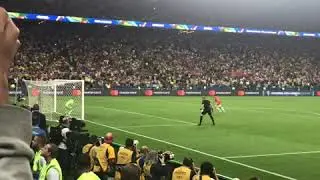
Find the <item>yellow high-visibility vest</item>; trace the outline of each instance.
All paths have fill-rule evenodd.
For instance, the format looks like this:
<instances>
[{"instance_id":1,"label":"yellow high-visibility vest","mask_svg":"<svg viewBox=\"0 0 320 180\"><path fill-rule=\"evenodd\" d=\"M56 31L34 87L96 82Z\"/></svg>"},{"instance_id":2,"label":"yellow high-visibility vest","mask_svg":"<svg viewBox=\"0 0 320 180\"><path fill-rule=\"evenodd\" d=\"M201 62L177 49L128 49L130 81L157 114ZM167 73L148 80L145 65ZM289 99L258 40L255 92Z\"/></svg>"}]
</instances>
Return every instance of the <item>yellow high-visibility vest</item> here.
<instances>
[{"instance_id":1,"label":"yellow high-visibility vest","mask_svg":"<svg viewBox=\"0 0 320 180\"><path fill-rule=\"evenodd\" d=\"M132 159L133 151L126 148L120 148L117 155L117 163L115 164L120 165L125 165L131 163Z\"/></svg>"},{"instance_id":2,"label":"yellow high-visibility vest","mask_svg":"<svg viewBox=\"0 0 320 180\"><path fill-rule=\"evenodd\" d=\"M191 169L185 166L180 166L182 167L175 168L172 175L172 180L190 180L191 176L190 178L191 174Z\"/></svg>"},{"instance_id":3,"label":"yellow high-visibility vest","mask_svg":"<svg viewBox=\"0 0 320 180\"><path fill-rule=\"evenodd\" d=\"M76 180L100 180L100 179L95 173L91 172L86 172L88 173L84 173Z\"/></svg>"},{"instance_id":4,"label":"yellow high-visibility vest","mask_svg":"<svg viewBox=\"0 0 320 180\"><path fill-rule=\"evenodd\" d=\"M52 159L50 163L43 168L42 169L40 173L40 175L39 180L46 180L47 174L48 176L48 171L52 168L56 169L58 171L59 175L59 180L62 180L62 171L60 166L57 160L56 159Z\"/></svg>"}]
</instances>

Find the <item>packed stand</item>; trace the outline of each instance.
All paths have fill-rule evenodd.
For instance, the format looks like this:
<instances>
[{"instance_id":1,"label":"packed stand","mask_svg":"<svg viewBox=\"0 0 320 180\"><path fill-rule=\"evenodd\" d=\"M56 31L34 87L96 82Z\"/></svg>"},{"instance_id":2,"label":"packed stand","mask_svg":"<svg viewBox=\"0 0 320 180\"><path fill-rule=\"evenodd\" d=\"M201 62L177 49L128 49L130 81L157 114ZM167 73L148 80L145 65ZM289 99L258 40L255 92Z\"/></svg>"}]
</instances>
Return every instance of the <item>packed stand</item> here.
<instances>
[{"instance_id":1,"label":"packed stand","mask_svg":"<svg viewBox=\"0 0 320 180\"><path fill-rule=\"evenodd\" d=\"M46 22L18 22L19 26L22 30L22 40L23 44L15 60L15 68L11 68L10 78L13 83L13 78L20 79L44 80L55 79L85 79L87 88L95 87L116 88L131 87L138 88L171 89L200 89L218 86L233 87L238 89L283 88L296 88L309 90L320 84L319 55L315 48L319 46L318 40L308 39L282 38L270 36L254 36L227 34L217 34L202 32L187 32L152 29L115 27L106 27L98 25L66 24L54 24Z\"/></svg>"},{"instance_id":2,"label":"packed stand","mask_svg":"<svg viewBox=\"0 0 320 180\"><path fill-rule=\"evenodd\" d=\"M2 79L0 87L7 92L4 96L0 96L1 127L1 132L3 136L1 140L1 160L0 158L1 174L5 179L10 179L15 176L26 179L31 179L31 173L34 179L45 180L77 179L82 180L92 179L141 180L145 179L149 180L172 179L217 180L219 179L212 163L208 162L201 163L200 170L195 169L192 159L185 158L181 167L175 167L168 162L174 158L174 153L166 151L164 152L153 151L144 146L140 151L137 149L138 141L128 138L125 143L125 147L120 147L117 152L114 146L112 133L107 133L102 139L95 136L90 136L89 133L83 130L84 122L73 118L61 116L59 120L58 126L47 128L45 115L39 111L39 105L35 105L31 108L25 107L26 109L19 108L7 105L8 101L8 91L7 74L8 68L5 72L0 74ZM78 59L74 60L71 57L63 58L68 52L68 48L60 52L61 48L54 48L55 44L52 49L43 50L44 54L40 58L45 58L48 56L54 57L56 61L40 61L31 54L27 54L19 53L14 68L9 69L13 74L12 78L16 77L23 73L22 78L52 78L71 75L66 69L51 69L64 63L69 64L67 67L77 73L80 68L84 79L89 77L97 67L94 61L89 61L94 65L87 69L78 63L86 63L85 60ZM18 31L9 31L5 29L6 33L2 33L1 36L6 35L0 40L5 40L5 46L0 46L0 50L2 70L10 66L10 61L14 56L19 45L17 38ZM155 70L149 68L149 63L154 62L146 60L144 65L150 72ZM84 52L82 53L91 55L84 58L89 58L96 55ZM14 26L12 22L8 23L2 23L8 26ZM40 42L35 48L43 49ZM91 84L95 81L97 77L91 77ZM47 77L44 77L45 71L41 70L47 68ZM22 53L26 49L31 49L27 46L22 49ZM30 159L31 165L27 165L27 159ZM7 123L14 118L15 123ZM26 143L30 143L33 153ZM29 66L33 66L32 71L29 72ZM122 74L127 72L123 69L120 69ZM16 33L11 36L6 36L9 33ZM125 63L117 67L122 68ZM97 60L99 65L99 58L92 60ZM185 68L181 63L181 69ZM116 51L116 55L121 52ZM146 74L151 73L146 70ZM166 65L164 69L169 68ZM158 67L152 65L153 68ZM180 82L182 86L184 82ZM11 167L15 164L15 168Z\"/></svg>"}]
</instances>

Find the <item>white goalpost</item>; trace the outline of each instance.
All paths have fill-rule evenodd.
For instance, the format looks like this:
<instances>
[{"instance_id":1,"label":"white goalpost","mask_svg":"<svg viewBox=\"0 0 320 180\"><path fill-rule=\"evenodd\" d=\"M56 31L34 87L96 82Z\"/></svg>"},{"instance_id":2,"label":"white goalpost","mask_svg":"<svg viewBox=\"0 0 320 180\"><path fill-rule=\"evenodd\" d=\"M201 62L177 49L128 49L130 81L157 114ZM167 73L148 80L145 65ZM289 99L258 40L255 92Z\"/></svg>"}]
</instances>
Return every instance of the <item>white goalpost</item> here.
<instances>
[{"instance_id":1,"label":"white goalpost","mask_svg":"<svg viewBox=\"0 0 320 180\"><path fill-rule=\"evenodd\" d=\"M27 96L28 104L31 108L34 104L38 104L41 112L45 114L48 120L58 120L58 117L62 115L73 117L84 121L84 80L62 80L40 81L35 81L25 80L24 82L27 92Z\"/></svg>"}]
</instances>

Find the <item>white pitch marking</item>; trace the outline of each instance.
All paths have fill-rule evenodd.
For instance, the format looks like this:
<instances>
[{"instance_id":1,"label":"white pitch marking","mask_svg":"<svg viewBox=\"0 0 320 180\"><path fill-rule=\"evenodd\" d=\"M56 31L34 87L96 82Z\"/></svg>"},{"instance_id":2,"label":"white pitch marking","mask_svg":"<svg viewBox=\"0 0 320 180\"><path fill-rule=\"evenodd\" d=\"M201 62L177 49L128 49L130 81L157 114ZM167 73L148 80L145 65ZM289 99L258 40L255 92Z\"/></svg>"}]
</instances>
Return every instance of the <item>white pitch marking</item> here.
<instances>
[{"instance_id":1,"label":"white pitch marking","mask_svg":"<svg viewBox=\"0 0 320 180\"><path fill-rule=\"evenodd\" d=\"M196 123L193 123L185 121L169 118L162 117L153 115L147 114L136 112L123 110L114 108L110 108L99 106L90 106L96 108L100 108L110 110L131 114L139 115L148 117L160 119L167 121L176 122L192 125L196 125Z\"/></svg>"},{"instance_id":2,"label":"white pitch marking","mask_svg":"<svg viewBox=\"0 0 320 180\"><path fill-rule=\"evenodd\" d=\"M228 159L218 156L203 152L198 150L183 146L173 143L159 139L148 136L125 130L115 127L102 124L94 122L89 120L84 120L86 121L93 124L100 126L106 127L111 129L129 134L130 134L141 137L159 142L173 146L190 151L200 154L218 159L235 164L262 172L286 179L291 180L297 180L297 179L287 176L274 172L266 170L252 166L242 163Z\"/></svg>"},{"instance_id":3,"label":"white pitch marking","mask_svg":"<svg viewBox=\"0 0 320 180\"><path fill-rule=\"evenodd\" d=\"M181 127L190 126L194 126L192 125L184 124L186 125L178 124L161 124L159 125L138 125L126 126L116 127L119 128L145 128L152 127L150 128L155 127Z\"/></svg>"},{"instance_id":4,"label":"white pitch marking","mask_svg":"<svg viewBox=\"0 0 320 180\"><path fill-rule=\"evenodd\" d=\"M280 156L292 155L309 154L319 154L320 152L320 151L307 151L305 152L294 152L282 153L268 154L252 155L245 155L233 156L225 157L223 158L231 159L235 159L248 158L263 157Z\"/></svg>"},{"instance_id":5,"label":"white pitch marking","mask_svg":"<svg viewBox=\"0 0 320 180\"><path fill-rule=\"evenodd\" d=\"M251 107L246 108L238 107L234 106L234 107L231 106L227 107L226 105L225 109L232 110L243 110L248 111L250 110L254 112L265 112L263 111L258 111L261 110L273 110L287 112L298 112L297 116L298 115L302 117L313 117L320 118L320 113L315 112L311 111L308 111L304 112L291 109L284 109L264 107L256 108L257 107L249 108ZM166 101L168 100L164 101L167 103L175 103L182 104L180 103L192 105L196 105L198 104L188 102L174 101ZM150 98L150 101L161 102L165 102L163 101L165 100L151 100ZM305 116L309 114L310 115L316 115L314 116ZM304 114L306 115L303 115Z\"/></svg>"}]
</instances>

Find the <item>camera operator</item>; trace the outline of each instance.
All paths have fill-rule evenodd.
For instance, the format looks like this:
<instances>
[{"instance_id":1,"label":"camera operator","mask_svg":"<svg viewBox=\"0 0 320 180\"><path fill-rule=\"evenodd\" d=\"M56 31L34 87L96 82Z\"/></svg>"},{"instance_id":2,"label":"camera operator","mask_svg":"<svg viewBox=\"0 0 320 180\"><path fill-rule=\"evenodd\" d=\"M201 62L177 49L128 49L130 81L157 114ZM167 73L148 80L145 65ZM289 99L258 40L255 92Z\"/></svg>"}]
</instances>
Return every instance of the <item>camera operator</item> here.
<instances>
[{"instance_id":1,"label":"camera operator","mask_svg":"<svg viewBox=\"0 0 320 180\"><path fill-rule=\"evenodd\" d=\"M218 177L215 169L212 163L208 162L203 162L200 167L200 171L199 175L195 175L193 178L193 180L218 180Z\"/></svg>"},{"instance_id":2,"label":"camera operator","mask_svg":"<svg viewBox=\"0 0 320 180\"><path fill-rule=\"evenodd\" d=\"M69 170L69 163L70 155L68 151L67 144L68 134L72 131L68 128L70 127L71 119L67 117L65 117L64 119L63 117L61 124L60 122L60 126L61 132L62 140L59 144L58 146L59 152L58 161L60 164L64 175L67 175L67 171Z\"/></svg>"},{"instance_id":3,"label":"camera operator","mask_svg":"<svg viewBox=\"0 0 320 180\"><path fill-rule=\"evenodd\" d=\"M100 146L100 143L97 136L96 135L92 135L89 141L91 141L82 148L82 152L83 154L87 154L90 158L90 170L94 169L93 168L94 162L93 155L94 149Z\"/></svg>"},{"instance_id":4,"label":"camera operator","mask_svg":"<svg viewBox=\"0 0 320 180\"><path fill-rule=\"evenodd\" d=\"M183 166L181 166L177 168L175 168L172 174L172 180L192 180L193 176L197 174L196 173L194 169L194 164L192 159L184 158L183 162Z\"/></svg>"},{"instance_id":5,"label":"camera operator","mask_svg":"<svg viewBox=\"0 0 320 180\"><path fill-rule=\"evenodd\" d=\"M159 155L159 159L158 163L152 166L150 170L151 171L152 179L153 180L160 180L163 178L167 179L171 179L171 176L173 171L173 167L169 164L168 163L169 160L173 160L174 158L174 154L171 152L167 151L163 153L160 152Z\"/></svg>"},{"instance_id":6,"label":"camera operator","mask_svg":"<svg viewBox=\"0 0 320 180\"><path fill-rule=\"evenodd\" d=\"M142 171L140 167L134 162L132 163L130 163L124 166L119 169L120 173L120 177L117 179L116 177L115 180L141 180L145 179L140 175L142 175Z\"/></svg>"},{"instance_id":7,"label":"camera operator","mask_svg":"<svg viewBox=\"0 0 320 180\"><path fill-rule=\"evenodd\" d=\"M114 177L115 173L115 158L116 160L115 151L113 147L112 148L113 137L112 133L107 133L105 137L104 138L104 143L99 146L93 150L94 165L93 170L100 178L101 179L106 179L109 177Z\"/></svg>"},{"instance_id":8,"label":"camera operator","mask_svg":"<svg viewBox=\"0 0 320 180\"><path fill-rule=\"evenodd\" d=\"M119 166L122 166L136 161L136 155L137 157L136 150L136 149L134 145L134 140L129 138L127 138L125 143L125 147L120 147L120 148L117 155L117 160L116 164Z\"/></svg>"},{"instance_id":9,"label":"camera operator","mask_svg":"<svg viewBox=\"0 0 320 180\"><path fill-rule=\"evenodd\" d=\"M140 150L139 155L137 159L137 163L142 170L145 160L146 157L149 152L149 148L146 146L142 146Z\"/></svg>"},{"instance_id":10,"label":"camera operator","mask_svg":"<svg viewBox=\"0 0 320 180\"><path fill-rule=\"evenodd\" d=\"M151 180L152 176L151 175L151 166L157 163L158 163L158 153L155 151L150 151L150 152L146 154L146 156L144 160L143 169L143 173L145 177L146 180Z\"/></svg>"},{"instance_id":11,"label":"camera operator","mask_svg":"<svg viewBox=\"0 0 320 180\"><path fill-rule=\"evenodd\" d=\"M91 153L93 147L94 147L98 140L98 137L96 135L92 135L89 140L89 143L84 146L83 145L82 152L84 154L90 154L90 151Z\"/></svg>"},{"instance_id":12,"label":"camera operator","mask_svg":"<svg viewBox=\"0 0 320 180\"><path fill-rule=\"evenodd\" d=\"M115 173L116 178L120 176L120 171L119 173L118 169L132 162L135 162L136 160L136 149L134 145L134 140L129 138L127 138L125 143L125 147L120 147L119 151L118 151L117 155L116 170L117 168L116 175Z\"/></svg>"},{"instance_id":13,"label":"camera operator","mask_svg":"<svg viewBox=\"0 0 320 180\"><path fill-rule=\"evenodd\" d=\"M143 171L145 175L146 180L160 180L164 178L167 179L171 179L171 175L173 170L173 168L169 163L168 165L168 161L173 159L174 158L174 154L168 151L163 153L161 152L157 153L153 151L152 151L146 156Z\"/></svg>"}]
</instances>

